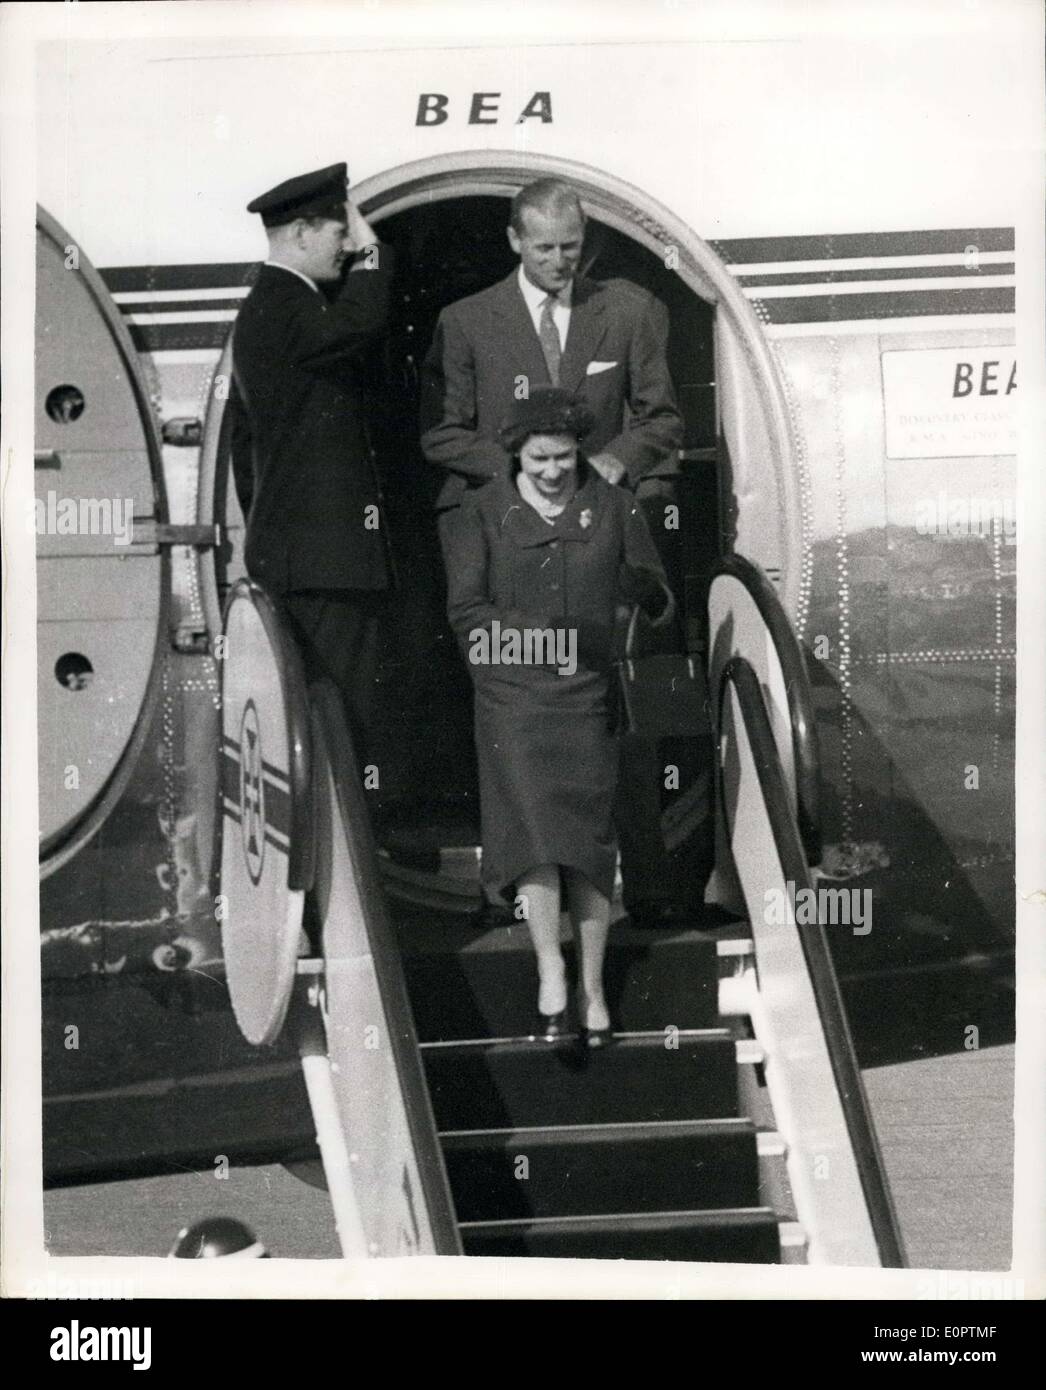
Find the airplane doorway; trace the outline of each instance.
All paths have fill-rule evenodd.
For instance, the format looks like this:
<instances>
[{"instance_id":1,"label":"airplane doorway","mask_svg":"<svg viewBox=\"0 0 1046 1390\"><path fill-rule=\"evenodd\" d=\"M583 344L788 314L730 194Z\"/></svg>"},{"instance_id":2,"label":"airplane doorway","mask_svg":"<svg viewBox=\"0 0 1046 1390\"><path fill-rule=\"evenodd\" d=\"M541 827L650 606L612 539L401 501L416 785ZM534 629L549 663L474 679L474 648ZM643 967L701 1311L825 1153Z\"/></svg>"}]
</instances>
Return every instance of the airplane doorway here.
<instances>
[{"instance_id":1,"label":"airplane doorway","mask_svg":"<svg viewBox=\"0 0 1046 1390\"><path fill-rule=\"evenodd\" d=\"M714 348L716 470L720 487L719 519L723 549L736 549L758 564L774 581L785 609L802 631L811 556L809 480L794 411L790 406L771 344L729 267L689 224L638 187L588 165L558 157L502 151L461 151L393 167L353 187L352 194L373 224L385 227L399 214L447 203L469 206L473 200L502 200L502 207L526 183L543 176L561 177L578 189L594 239L598 227L617 235L634 265L640 251L648 252L647 265L656 270L665 300L686 293L709 308ZM489 246L506 270L511 266L503 229L490 232ZM615 275L612 255L590 267L594 275ZM673 334L685 356L687 345L678 333Z\"/></svg>"},{"instance_id":2,"label":"airplane doorway","mask_svg":"<svg viewBox=\"0 0 1046 1390\"><path fill-rule=\"evenodd\" d=\"M408 816L415 826L457 820L456 837L478 829L469 678L445 618L445 586L432 506L443 478L422 456L418 441L418 379L441 309L497 282L519 265L506 240L509 195L477 193L418 204L380 219L380 236L396 249L397 285L385 359L376 370L374 428L400 585L383 674L386 696L377 741L384 785L412 808ZM649 250L603 221L589 218L580 272L597 280L623 278L652 292L669 311L668 363L686 428L679 482L665 482L665 499L681 505L681 524L662 547L682 616L670 646L697 651L703 646L706 576L721 553L723 542L717 513L716 424L714 393L714 308L695 294Z\"/></svg>"},{"instance_id":3,"label":"airplane doorway","mask_svg":"<svg viewBox=\"0 0 1046 1390\"><path fill-rule=\"evenodd\" d=\"M561 175L577 186L589 219L581 271L596 278L625 277L651 290L669 308L669 365L686 428L678 491L682 528L668 568L684 617L675 636L677 648L700 652L704 640L706 576L720 555L737 548L774 578L787 611L802 622L802 579L807 546L801 453L794 447L785 400L769 345L728 268L688 226L639 190L599 171L563 159L492 152L461 152L391 169L354 187L354 197L385 240L397 248L397 292L384 358L374 366L374 440L386 482L386 504L400 582L382 675L384 695L376 752L381 761L382 803L403 803L415 828L425 823L434 842L467 844L478 822L471 731L471 687L445 618L443 576L432 505L440 479L421 455L418 440L418 373L442 307L501 280L516 263L505 236L509 201L522 184L542 175ZM218 595L241 574L242 524L228 479L227 436L216 410L205 431L200 493L211 496L231 541L216 555ZM448 818L460 821L449 841L439 824ZM227 350L217 371L228 370Z\"/></svg>"}]
</instances>

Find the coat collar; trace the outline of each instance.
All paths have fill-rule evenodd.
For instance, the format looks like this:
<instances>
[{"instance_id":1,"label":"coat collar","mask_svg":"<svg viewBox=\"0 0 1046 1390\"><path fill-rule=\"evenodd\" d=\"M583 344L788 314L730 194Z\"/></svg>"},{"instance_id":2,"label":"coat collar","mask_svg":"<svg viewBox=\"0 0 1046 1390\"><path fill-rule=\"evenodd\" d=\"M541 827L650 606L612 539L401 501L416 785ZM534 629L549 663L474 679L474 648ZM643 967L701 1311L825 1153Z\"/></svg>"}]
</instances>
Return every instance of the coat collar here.
<instances>
[{"instance_id":1,"label":"coat collar","mask_svg":"<svg viewBox=\"0 0 1046 1390\"><path fill-rule=\"evenodd\" d=\"M295 268L272 260L266 260L263 264L263 268L283 272L295 277L310 289L316 296L321 296L321 292L316 282Z\"/></svg>"},{"instance_id":2,"label":"coat collar","mask_svg":"<svg viewBox=\"0 0 1046 1390\"><path fill-rule=\"evenodd\" d=\"M255 284L284 289L307 290L314 297L324 302L326 298L323 290L307 277L288 267L276 263L266 262L261 265Z\"/></svg>"},{"instance_id":3,"label":"coat collar","mask_svg":"<svg viewBox=\"0 0 1046 1390\"><path fill-rule=\"evenodd\" d=\"M559 386L575 393L585 379L588 365L594 358L607 327L603 286L584 277L578 277L573 281L569 331L560 366ZM517 268L495 286L492 301L493 312L501 322L501 331L507 338L506 346L534 382L547 383L549 378L543 352L519 284Z\"/></svg>"},{"instance_id":4,"label":"coat collar","mask_svg":"<svg viewBox=\"0 0 1046 1390\"><path fill-rule=\"evenodd\" d=\"M548 293L532 283L527 277L521 263L517 271L517 283L522 294L533 322L535 312L540 312ZM561 305L569 311L573 305L573 280L559 292L558 298Z\"/></svg>"},{"instance_id":5,"label":"coat collar","mask_svg":"<svg viewBox=\"0 0 1046 1390\"><path fill-rule=\"evenodd\" d=\"M568 506L552 525L545 520L519 495L514 479L499 477L490 484L491 498L500 531L521 547L535 547L561 540L572 540L587 543L598 530L604 518L609 500L608 492L609 486L582 457L578 464L585 474L581 485Z\"/></svg>"}]
</instances>

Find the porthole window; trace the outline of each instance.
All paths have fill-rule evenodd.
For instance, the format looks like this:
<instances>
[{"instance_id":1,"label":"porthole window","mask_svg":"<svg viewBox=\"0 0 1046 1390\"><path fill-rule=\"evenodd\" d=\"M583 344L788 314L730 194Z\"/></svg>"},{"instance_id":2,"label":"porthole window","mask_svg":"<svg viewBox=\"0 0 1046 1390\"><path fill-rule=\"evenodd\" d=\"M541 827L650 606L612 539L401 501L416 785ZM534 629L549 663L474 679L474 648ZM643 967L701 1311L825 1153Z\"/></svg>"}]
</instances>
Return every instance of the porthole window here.
<instances>
[{"instance_id":1,"label":"porthole window","mask_svg":"<svg viewBox=\"0 0 1046 1390\"><path fill-rule=\"evenodd\" d=\"M68 652L59 657L55 664L54 672L58 683L70 691L82 691L88 687L93 677L93 666L85 656L76 652Z\"/></svg>"},{"instance_id":2,"label":"porthole window","mask_svg":"<svg viewBox=\"0 0 1046 1390\"><path fill-rule=\"evenodd\" d=\"M45 408L50 420L60 424L72 423L81 416L85 407L85 399L83 394L75 385L63 384L53 388L46 397Z\"/></svg>"}]
</instances>

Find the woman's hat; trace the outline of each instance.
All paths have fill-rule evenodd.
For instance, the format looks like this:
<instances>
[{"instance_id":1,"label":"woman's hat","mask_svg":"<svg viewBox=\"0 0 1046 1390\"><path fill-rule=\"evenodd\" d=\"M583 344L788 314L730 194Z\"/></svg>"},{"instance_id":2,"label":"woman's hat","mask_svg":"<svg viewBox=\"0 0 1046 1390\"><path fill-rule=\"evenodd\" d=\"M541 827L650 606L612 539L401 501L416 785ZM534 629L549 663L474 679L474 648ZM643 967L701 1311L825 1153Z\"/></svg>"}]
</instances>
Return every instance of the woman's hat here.
<instances>
[{"instance_id":1,"label":"woman's hat","mask_svg":"<svg viewBox=\"0 0 1046 1390\"><path fill-rule=\"evenodd\" d=\"M594 418L588 406L564 389L548 385L540 385L533 388L527 397L514 403L499 432L501 442L509 453L515 454L533 434L555 435L571 435L580 440L592 430Z\"/></svg>"}]
</instances>

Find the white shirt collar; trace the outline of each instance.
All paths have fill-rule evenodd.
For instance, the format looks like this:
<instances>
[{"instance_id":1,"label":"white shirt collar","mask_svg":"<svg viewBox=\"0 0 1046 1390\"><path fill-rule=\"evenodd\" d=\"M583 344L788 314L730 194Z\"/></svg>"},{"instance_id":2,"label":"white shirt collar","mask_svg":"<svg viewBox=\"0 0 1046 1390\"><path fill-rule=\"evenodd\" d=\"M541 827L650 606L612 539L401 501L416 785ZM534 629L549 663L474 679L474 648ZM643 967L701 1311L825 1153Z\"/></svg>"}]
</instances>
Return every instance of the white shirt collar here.
<instances>
[{"instance_id":1,"label":"white shirt collar","mask_svg":"<svg viewBox=\"0 0 1046 1390\"><path fill-rule=\"evenodd\" d=\"M533 284L526 276L521 263L518 273L518 279L520 288L532 316L538 317L548 296L548 292ZM572 280L558 294L558 307L569 310L571 306L572 286Z\"/></svg>"},{"instance_id":2,"label":"white shirt collar","mask_svg":"<svg viewBox=\"0 0 1046 1390\"><path fill-rule=\"evenodd\" d=\"M296 276L309 286L312 290L318 294L320 293L318 286L313 280L302 272L293 267L277 261L269 259L264 262L264 265L282 269Z\"/></svg>"}]
</instances>

